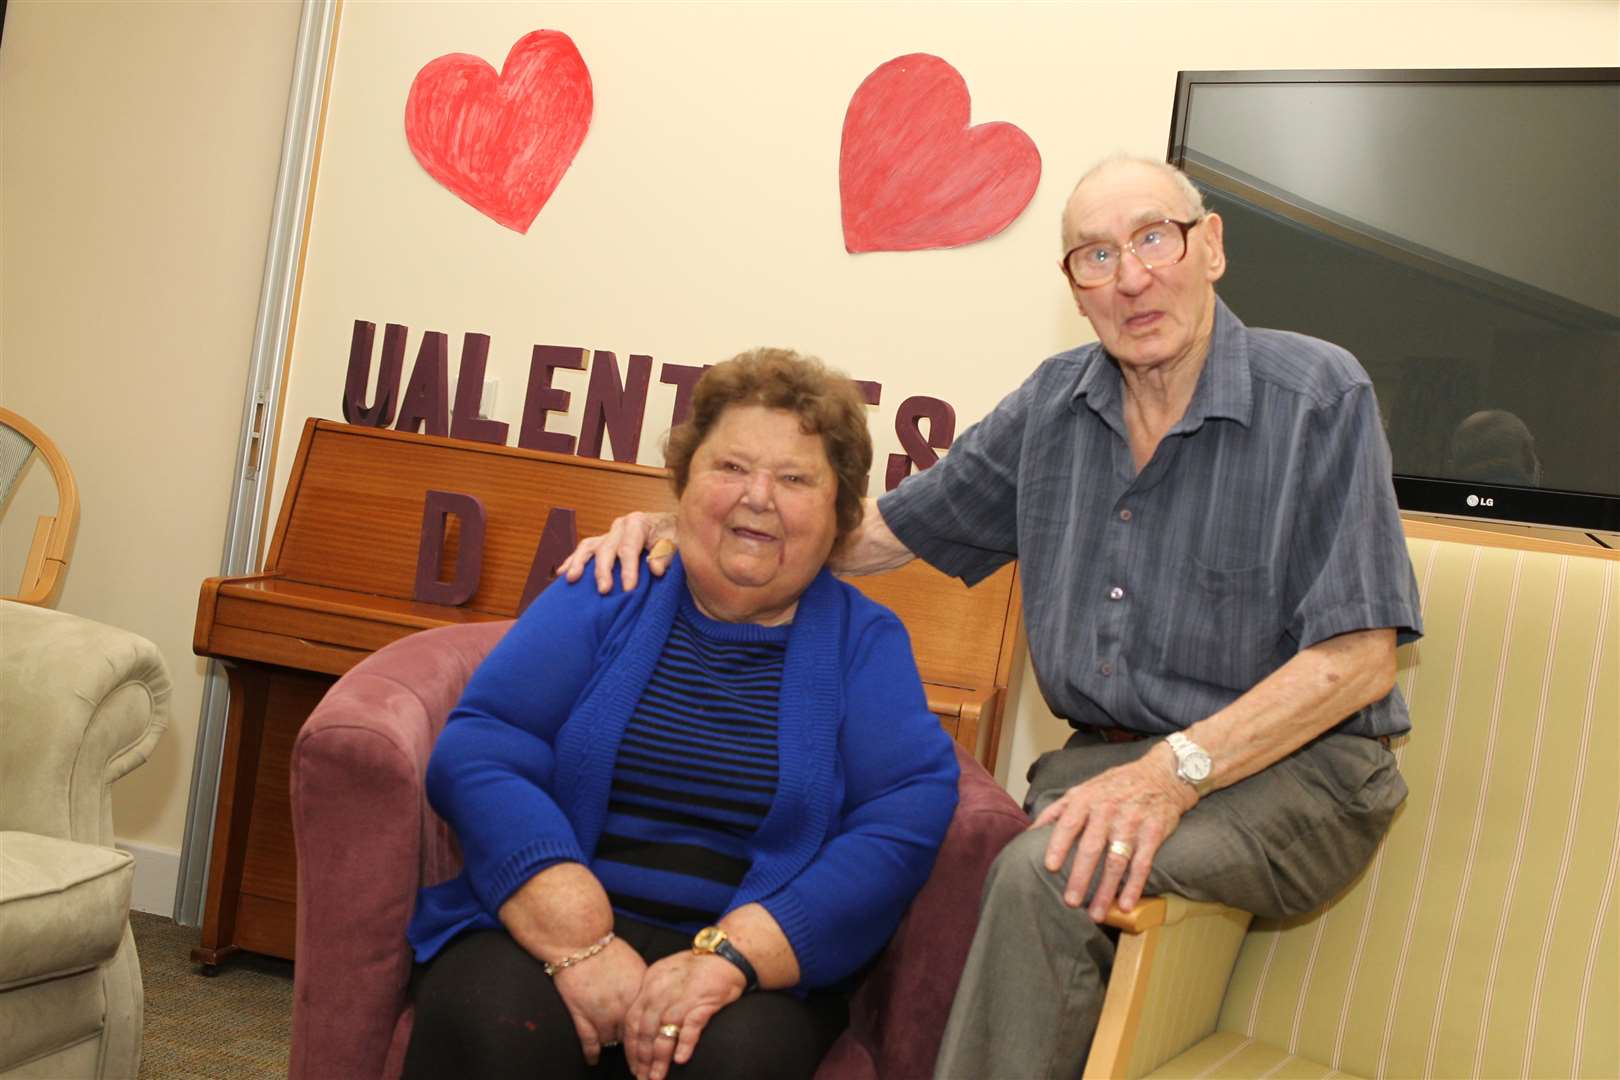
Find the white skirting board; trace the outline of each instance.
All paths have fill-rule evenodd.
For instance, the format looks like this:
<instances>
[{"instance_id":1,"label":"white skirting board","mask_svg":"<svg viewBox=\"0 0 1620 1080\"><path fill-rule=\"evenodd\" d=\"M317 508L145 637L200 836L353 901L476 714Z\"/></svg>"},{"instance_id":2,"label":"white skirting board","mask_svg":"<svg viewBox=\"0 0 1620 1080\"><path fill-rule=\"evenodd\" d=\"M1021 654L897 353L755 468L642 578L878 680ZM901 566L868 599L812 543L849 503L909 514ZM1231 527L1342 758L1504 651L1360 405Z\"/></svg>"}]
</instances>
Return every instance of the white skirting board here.
<instances>
[{"instance_id":1,"label":"white skirting board","mask_svg":"<svg viewBox=\"0 0 1620 1080\"><path fill-rule=\"evenodd\" d=\"M131 853L135 859L135 871L132 891L131 908L136 911L160 915L166 918L173 918L180 859L180 851L136 843L118 841L116 846Z\"/></svg>"}]
</instances>

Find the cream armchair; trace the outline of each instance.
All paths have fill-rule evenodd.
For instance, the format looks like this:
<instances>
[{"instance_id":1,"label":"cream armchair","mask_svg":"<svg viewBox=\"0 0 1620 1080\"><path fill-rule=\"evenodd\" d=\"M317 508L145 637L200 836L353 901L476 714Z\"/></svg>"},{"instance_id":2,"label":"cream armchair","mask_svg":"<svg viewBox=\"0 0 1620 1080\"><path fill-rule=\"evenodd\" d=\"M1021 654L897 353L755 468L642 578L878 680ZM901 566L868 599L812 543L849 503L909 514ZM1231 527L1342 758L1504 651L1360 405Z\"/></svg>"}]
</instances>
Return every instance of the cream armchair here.
<instances>
[{"instance_id":1,"label":"cream armchair","mask_svg":"<svg viewBox=\"0 0 1620 1080\"><path fill-rule=\"evenodd\" d=\"M1411 707L1414 730L1394 745L1410 796L1364 875L1321 911L1285 921L1255 919L1231 909L1166 896L1111 918L1122 937L1085 1077L1620 1077L1620 771L1620 558L1547 543L1540 551L1480 545L1468 530L1408 523L1408 541L1422 591L1426 637L1400 650L1400 685Z\"/></svg>"},{"instance_id":2,"label":"cream armchair","mask_svg":"<svg viewBox=\"0 0 1620 1080\"><path fill-rule=\"evenodd\" d=\"M139 1066L143 1011L141 977L128 918L134 859L113 846L110 784L145 761L166 724L170 679L155 645L133 634L45 608L0 601L0 1077L135 1077Z\"/></svg>"}]
</instances>

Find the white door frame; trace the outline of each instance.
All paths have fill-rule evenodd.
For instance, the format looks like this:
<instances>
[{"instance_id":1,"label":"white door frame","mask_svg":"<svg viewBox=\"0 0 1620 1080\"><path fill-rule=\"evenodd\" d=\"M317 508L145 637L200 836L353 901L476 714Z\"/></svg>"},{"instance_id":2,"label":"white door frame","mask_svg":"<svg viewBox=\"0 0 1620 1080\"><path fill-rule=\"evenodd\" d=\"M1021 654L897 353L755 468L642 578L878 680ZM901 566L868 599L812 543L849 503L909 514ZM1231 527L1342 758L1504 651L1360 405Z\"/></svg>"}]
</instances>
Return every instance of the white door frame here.
<instances>
[{"instance_id":1,"label":"white door frame","mask_svg":"<svg viewBox=\"0 0 1620 1080\"><path fill-rule=\"evenodd\" d=\"M246 388L220 570L221 576L255 573L260 560L272 473L273 450L278 440L281 398L303 258L307 219L313 195L320 134L328 90L340 0L303 0L262 282ZM205 679L173 916L179 925L198 927L202 921L228 712L228 683L218 661L210 661Z\"/></svg>"}]
</instances>

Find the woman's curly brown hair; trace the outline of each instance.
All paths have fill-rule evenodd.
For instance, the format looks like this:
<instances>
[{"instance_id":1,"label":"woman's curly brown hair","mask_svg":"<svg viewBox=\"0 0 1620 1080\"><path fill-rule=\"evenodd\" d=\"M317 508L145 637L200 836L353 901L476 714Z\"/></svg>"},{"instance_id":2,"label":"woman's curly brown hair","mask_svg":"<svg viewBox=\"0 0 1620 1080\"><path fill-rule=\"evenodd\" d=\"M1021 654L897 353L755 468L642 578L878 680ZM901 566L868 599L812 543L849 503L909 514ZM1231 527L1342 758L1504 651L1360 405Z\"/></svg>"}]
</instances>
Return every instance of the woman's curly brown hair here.
<instances>
[{"instance_id":1,"label":"woman's curly brown hair","mask_svg":"<svg viewBox=\"0 0 1620 1080\"><path fill-rule=\"evenodd\" d=\"M803 433L820 436L828 460L837 478L835 551L862 520L862 502L873 453L864 400L855 384L847 377L826 367L820 360L787 349L756 348L708 368L694 386L691 417L668 433L664 461L672 471L676 496L683 495L689 479L692 458L724 411L732 406L757 405L798 415Z\"/></svg>"}]
</instances>

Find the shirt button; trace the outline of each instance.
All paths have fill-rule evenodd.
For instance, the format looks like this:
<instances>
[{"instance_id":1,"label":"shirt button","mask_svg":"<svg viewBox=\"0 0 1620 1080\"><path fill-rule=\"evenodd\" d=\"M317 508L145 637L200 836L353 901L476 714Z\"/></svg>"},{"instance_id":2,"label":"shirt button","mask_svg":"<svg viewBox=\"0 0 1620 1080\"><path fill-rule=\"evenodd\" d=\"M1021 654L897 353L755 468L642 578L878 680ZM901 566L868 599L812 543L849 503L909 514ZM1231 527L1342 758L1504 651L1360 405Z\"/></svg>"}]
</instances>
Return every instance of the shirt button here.
<instances>
[{"instance_id":1,"label":"shirt button","mask_svg":"<svg viewBox=\"0 0 1620 1080\"><path fill-rule=\"evenodd\" d=\"M1115 586L1109 590L1108 596L1110 600L1117 601L1123 598L1125 592L1121 587Z\"/></svg>"},{"instance_id":2,"label":"shirt button","mask_svg":"<svg viewBox=\"0 0 1620 1080\"><path fill-rule=\"evenodd\" d=\"M1119 519L1128 523L1132 518L1132 512L1129 508L1119 510Z\"/></svg>"},{"instance_id":3,"label":"shirt button","mask_svg":"<svg viewBox=\"0 0 1620 1080\"><path fill-rule=\"evenodd\" d=\"M1113 665L1109 662L1105 661L1099 665L1099 670L1102 675L1106 677L1112 675L1114 670Z\"/></svg>"}]
</instances>

